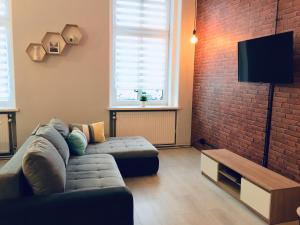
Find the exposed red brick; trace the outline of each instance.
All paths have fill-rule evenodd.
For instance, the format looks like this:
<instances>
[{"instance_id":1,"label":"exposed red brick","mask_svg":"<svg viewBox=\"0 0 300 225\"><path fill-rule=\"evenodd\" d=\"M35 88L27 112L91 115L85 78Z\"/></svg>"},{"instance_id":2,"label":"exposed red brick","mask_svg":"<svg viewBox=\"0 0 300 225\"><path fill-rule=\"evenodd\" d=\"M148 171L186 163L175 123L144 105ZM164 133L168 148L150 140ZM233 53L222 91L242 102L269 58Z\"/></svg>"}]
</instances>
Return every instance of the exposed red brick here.
<instances>
[{"instance_id":1,"label":"exposed red brick","mask_svg":"<svg viewBox=\"0 0 300 225\"><path fill-rule=\"evenodd\" d=\"M221 148L226 148L258 163L262 161L264 142L264 135L268 94L268 84L238 83L237 78L237 41L273 34L275 30L276 0L229 0L225 1L213 0L198 0L197 32L199 37L199 42L196 47L195 60L195 70L193 104L192 142L196 145L199 138L205 138L208 142ZM284 0L279 2L279 20L277 26L277 32L294 31L295 45L295 75L295 83L291 85L277 85L275 90L269 160L269 168L300 182L300 0Z\"/></svg>"}]
</instances>

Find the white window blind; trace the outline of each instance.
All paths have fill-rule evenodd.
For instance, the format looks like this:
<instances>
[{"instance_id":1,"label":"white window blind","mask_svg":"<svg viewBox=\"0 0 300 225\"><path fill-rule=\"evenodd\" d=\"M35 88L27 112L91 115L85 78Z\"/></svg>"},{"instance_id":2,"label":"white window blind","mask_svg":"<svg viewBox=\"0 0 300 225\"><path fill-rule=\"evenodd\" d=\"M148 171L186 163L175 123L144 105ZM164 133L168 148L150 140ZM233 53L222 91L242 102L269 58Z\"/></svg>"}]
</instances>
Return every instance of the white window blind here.
<instances>
[{"instance_id":1,"label":"white window blind","mask_svg":"<svg viewBox=\"0 0 300 225\"><path fill-rule=\"evenodd\" d=\"M113 66L113 81L114 97L117 102L123 101L132 102L137 102L142 94L147 96L149 100L157 102L166 103L167 99L168 85L168 77L169 65L168 60L169 56L170 10L170 0L114 0L114 20Z\"/></svg>"},{"instance_id":2,"label":"white window blind","mask_svg":"<svg viewBox=\"0 0 300 225\"><path fill-rule=\"evenodd\" d=\"M10 36L10 24L9 5L8 0L0 0L0 108L10 108L14 107L13 87L12 84L12 62Z\"/></svg>"}]
</instances>

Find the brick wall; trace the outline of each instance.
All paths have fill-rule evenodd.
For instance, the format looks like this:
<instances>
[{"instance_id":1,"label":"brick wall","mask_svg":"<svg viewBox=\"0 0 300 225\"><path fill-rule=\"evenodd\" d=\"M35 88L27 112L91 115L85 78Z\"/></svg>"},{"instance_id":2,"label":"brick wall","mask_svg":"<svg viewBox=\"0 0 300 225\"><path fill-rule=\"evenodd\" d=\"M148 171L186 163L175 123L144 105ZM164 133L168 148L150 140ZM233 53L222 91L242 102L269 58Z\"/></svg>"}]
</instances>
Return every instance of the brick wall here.
<instances>
[{"instance_id":1,"label":"brick wall","mask_svg":"<svg viewBox=\"0 0 300 225\"><path fill-rule=\"evenodd\" d=\"M203 138L220 148L227 148L260 164L263 155L264 137L268 92L268 84L237 83L237 42L244 40L275 33L276 0L198 0L198 11L197 22L199 42L196 47L193 105L192 140L196 148L198 139ZM300 182L300 0L280 0L279 7L279 19L277 27L278 32L294 30L295 46L295 85L277 85L275 91L269 161L269 168Z\"/></svg>"}]
</instances>

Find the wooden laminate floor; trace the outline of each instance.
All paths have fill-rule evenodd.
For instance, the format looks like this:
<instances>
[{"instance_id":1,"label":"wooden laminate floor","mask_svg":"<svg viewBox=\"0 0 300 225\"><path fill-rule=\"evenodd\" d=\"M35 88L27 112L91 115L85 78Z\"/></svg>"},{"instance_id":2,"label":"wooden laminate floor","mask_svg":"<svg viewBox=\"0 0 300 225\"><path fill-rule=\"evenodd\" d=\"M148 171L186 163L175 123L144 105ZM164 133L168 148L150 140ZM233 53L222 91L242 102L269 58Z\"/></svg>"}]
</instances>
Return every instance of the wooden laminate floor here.
<instances>
[{"instance_id":1,"label":"wooden laminate floor","mask_svg":"<svg viewBox=\"0 0 300 225\"><path fill-rule=\"evenodd\" d=\"M219 188L217 186L201 175L200 168L200 152L192 148L188 149L180 149L160 150L160 169L157 176L130 178L126 179L125 182L133 193L135 205L135 225L266 225L266 223L235 199Z\"/></svg>"}]
</instances>

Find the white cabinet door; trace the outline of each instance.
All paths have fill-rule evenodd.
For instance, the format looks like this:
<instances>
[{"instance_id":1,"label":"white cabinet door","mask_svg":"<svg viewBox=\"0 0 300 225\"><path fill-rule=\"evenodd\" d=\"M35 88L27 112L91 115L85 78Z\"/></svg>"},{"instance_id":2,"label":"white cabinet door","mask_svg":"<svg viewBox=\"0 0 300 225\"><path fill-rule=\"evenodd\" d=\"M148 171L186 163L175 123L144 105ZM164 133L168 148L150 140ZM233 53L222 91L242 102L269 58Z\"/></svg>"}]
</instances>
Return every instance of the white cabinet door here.
<instances>
[{"instance_id":1,"label":"white cabinet door","mask_svg":"<svg viewBox=\"0 0 300 225\"><path fill-rule=\"evenodd\" d=\"M243 178L242 177L241 186L241 193L240 197L242 201L259 213L264 217L269 220L270 214L271 198L271 194L268 192L262 189L256 185Z\"/></svg>"},{"instance_id":2,"label":"white cabinet door","mask_svg":"<svg viewBox=\"0 0 300 225\"><path fill-rule=\"evenodd\" d=\"M218 168L219 164L215 161L203 154L201 154L201 171L206 175L212 179L217 182L218 180Z\"/></svg>"}]
</instances>

